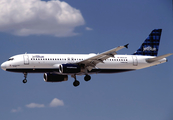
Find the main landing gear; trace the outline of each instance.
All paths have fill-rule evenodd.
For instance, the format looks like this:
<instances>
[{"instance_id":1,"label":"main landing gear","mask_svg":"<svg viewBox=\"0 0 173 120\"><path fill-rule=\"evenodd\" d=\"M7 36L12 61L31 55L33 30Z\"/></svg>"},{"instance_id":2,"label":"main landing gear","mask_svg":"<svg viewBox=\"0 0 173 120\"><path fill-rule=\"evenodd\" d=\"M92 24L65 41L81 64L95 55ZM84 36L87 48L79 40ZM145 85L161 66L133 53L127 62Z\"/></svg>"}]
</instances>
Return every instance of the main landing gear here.
<instances>
[{"instance_id":1,"label":"main landing gear","mask_svg":"<svg viewBox=\"0 0 173 120\"><path fill-rule=\"evenodd\" d=\"M76 87L80 85L80 83L77 79L76 81L76 75L71 75L71 78L72 76L75 80L73 83L74 86Z\"/></svg>"},{"instance_id":2,"label":"main landing gear","mask_svg":"<svg viewBox=\"0 0 173 120\"><path fill-rule=\"evenodd\" d=\"M73 83L74 86L76 87L80 85L80 83L77 79L76 81L76 75L71 75L71 78L72 76L75 80ZM85 81L89 81L91 78L91 76L89 75L85 75L84 79Z\"/></svg>"},{"instance_id":3,"label":"main landing gear","mask_svg":"<svg viewBox=\"0 0 173 120\"><path fill-rule=\"evenodd\" d=\"M24 78L23 83L27 83L27 78L26 80L27 76L27 73L24 73L24 76L25 80Z\"/></svg>"},{"instance_id":4,"label":"main landing gear","mask_svg":"<svg viewBox=\"0 0 173 120\"><path fill-rule=\"evenodd\" d=\"M89 81L91 78L91 76L90 75L86 75L84 78L85 81Z\"/></svg>"}]
</instances>

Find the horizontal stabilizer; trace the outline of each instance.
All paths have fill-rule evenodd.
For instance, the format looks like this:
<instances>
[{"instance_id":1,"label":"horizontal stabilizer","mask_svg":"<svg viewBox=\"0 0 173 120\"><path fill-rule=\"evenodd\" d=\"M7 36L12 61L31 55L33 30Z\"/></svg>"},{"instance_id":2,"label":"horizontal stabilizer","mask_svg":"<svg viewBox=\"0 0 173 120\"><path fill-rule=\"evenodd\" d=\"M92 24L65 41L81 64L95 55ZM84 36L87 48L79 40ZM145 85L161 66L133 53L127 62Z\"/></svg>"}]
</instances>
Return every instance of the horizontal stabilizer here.
<instances>
[{"instance_id":1,"label":"horizontal stabilizer","mask_svg":"<svg viewBox=\"0 0 173 120\"><path fill-rule=\"evenodd\" d=\"M150 63L160 60L171 55L173 55L173 53L168 53L170 54L167 54L153 58L146 59L147 62Z\"/></svg>"}]
</instances>

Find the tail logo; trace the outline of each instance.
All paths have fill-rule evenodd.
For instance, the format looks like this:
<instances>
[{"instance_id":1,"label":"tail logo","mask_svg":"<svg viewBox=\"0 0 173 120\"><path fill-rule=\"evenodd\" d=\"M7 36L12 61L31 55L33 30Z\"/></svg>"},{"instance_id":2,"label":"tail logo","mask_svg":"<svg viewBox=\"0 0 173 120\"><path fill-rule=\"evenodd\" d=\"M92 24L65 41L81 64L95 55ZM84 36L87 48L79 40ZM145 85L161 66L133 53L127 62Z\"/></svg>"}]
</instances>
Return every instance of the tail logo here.
<instances>
[{"instance_id":1,"label":"tail logo","mask_svg":"<svg viewBox=\"0 0 173 120\"><path fill-rule=\"evenodd\" d=\"M135 53L132 54L134 55L138 55L153 56L157 56L158 52L159 46L161 35L162 29L154 29L145 40L139 48Z\"/></svg>"},{"instance_id":2,"label":"tail logo","mask_svg":"<svg viewBox=\"0 0 173 120\"><path fill-rule=\"evenodd\" d=\"M146 47L143 47L143 51L156 51L158 49L154 48L153 48L150 46Z\"/></svg>"}]
</instances>

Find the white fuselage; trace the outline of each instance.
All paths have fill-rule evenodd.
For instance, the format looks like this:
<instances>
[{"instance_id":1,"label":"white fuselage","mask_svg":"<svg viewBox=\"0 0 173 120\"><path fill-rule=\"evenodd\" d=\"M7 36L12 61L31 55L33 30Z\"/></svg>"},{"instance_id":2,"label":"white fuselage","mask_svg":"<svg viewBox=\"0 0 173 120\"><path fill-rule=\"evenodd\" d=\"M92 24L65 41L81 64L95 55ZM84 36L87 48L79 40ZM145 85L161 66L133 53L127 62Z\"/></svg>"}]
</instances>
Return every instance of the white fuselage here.
<instances>
[{"instance_id":1,"label":"white fuselage","mask_svg":"<svg viewBox=\"0 0 173 120\"><path fill-rule=\"evenodd\" d=\"M48 72L53 73L59 73L59 66L62 64L71 63L69 64L74 64L77 62L82 61L86 59L96 55L97 54L19 54L21 55L16 55L12 57L10 57L8 61L4 62L1 66L3 70L14 72L29 73L44 73ZM166 58L150 63L149 64L146 60L150 58L154 58L153 56L149 56L131 55L116 55L113 57L111 57L107 59L102 62L98 63L91 71L88 71L89 74L96 73L113 73L129 71L133 70L140 69L156 65L166 62ZM76 74L82 74L86 74L81 72Z\"/></svg>"}]
</instances>

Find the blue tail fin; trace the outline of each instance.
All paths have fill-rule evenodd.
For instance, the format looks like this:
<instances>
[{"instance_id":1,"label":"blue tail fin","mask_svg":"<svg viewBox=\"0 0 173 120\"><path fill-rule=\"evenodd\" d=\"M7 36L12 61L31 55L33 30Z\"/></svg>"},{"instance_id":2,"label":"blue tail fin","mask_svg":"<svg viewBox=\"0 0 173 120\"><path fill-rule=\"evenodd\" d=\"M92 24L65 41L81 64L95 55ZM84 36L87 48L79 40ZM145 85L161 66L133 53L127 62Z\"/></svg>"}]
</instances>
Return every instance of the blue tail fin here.
<instances>
[{"instance_id":1,"label":"blue tail fin","mask_svg":"<svg viewBox=\"0 0 173 120\"><path fill-rule=\"evenodd\" d=\"M138 55L153 56L157 56L158 52L159 46L161 35L162 29L154 29L146 39L142 45L140 47L135 53L132 54L134 55Z\"/></svg>"}]
</instances>

